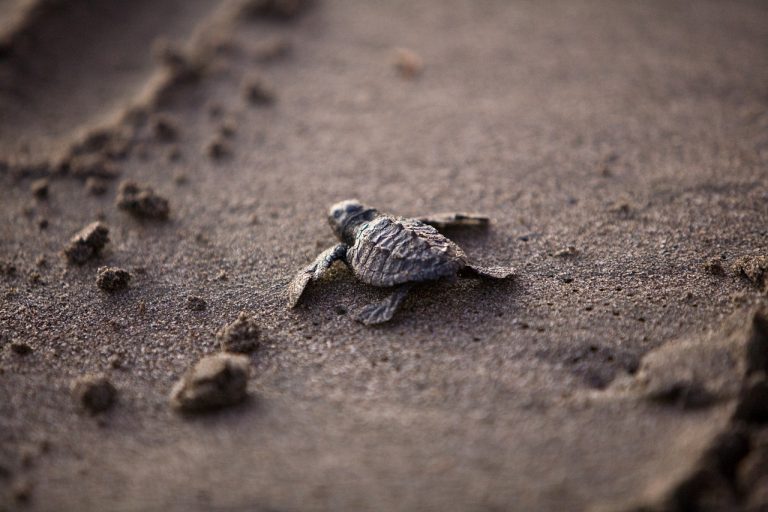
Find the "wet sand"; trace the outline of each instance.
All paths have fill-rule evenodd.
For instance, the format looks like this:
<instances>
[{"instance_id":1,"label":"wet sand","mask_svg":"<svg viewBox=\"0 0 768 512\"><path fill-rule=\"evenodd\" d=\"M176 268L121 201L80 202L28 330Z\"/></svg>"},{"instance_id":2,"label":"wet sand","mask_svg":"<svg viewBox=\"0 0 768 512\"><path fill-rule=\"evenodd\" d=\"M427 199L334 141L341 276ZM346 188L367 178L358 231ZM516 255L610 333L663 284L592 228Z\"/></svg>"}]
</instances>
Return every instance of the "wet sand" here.
<instances>
[{"instance_id":1,"label":"wet sand","mask_svg":"<svg viewBox=\"0 0 768 512\"><path fill-rule=\"evenodd\" d=\"M768 450L759 398L767 369L759 355L768 341L753 313L766 305L765 258L768 236L768 9L760 2L556 2L350 2L315 0L287 18L273 11L293 2L151 1L49 4L2 0L0 10L16 13L0 32L0 508L32 510L627 510L758 510L768 486L760 461ZM285 288L294 273L335 241L325 218L328 205L350 196L407 217L438 211L479 211L495 218L490 230L448 233L480 265L514 265L519 274L510 284L466 280L425 286L415 291L391 323L371 329L354 321L354 312L387 293L361 284L341 265L309 290L298 309L286 310ZM211 414L181 415L168 404L172 385L200 358L221 350L216 334L244 311L258 320L262 339L250 358L247 401ZM105 373L118 393L106 412L91 414L71 399L72 380ZM96 220L109 228L109 241L80 265L61 255L76 233ZM136 182L169 202L168 218L141 202L115 204L123 181ZM125 270L132 276L125 290L106 291L95 284L101 266ZM424 67L397 71L397 48L408 48Z\"/></svg>"}]
</instances>

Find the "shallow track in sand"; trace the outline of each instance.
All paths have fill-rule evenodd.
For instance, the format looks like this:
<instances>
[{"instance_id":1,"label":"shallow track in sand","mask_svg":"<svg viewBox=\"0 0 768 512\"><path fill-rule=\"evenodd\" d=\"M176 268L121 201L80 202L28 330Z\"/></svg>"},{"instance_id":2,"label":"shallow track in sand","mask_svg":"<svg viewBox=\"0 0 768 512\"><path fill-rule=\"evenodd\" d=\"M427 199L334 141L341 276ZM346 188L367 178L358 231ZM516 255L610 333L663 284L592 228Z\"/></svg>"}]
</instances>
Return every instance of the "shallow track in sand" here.
<instances>
[{"instance_id":1,"label":"shallow track in sand","mask_svg":"<svg viewBox=\"0 0 768 512\"><path fill-rule=\"evenodd\" d=\"M0 7L9 9L11 14L0 28L3 43L0 55L0 159L26 163L36 163L56 156L66 150L79 134L93 127L108 122L131 105L149 83L155 68L151 47L158 37L184 42L221 1L217 0L137 0L133 1L107 0L96 2L77 0L64 3L27 2L4 0Z\"/></svg>"}]
</instances>

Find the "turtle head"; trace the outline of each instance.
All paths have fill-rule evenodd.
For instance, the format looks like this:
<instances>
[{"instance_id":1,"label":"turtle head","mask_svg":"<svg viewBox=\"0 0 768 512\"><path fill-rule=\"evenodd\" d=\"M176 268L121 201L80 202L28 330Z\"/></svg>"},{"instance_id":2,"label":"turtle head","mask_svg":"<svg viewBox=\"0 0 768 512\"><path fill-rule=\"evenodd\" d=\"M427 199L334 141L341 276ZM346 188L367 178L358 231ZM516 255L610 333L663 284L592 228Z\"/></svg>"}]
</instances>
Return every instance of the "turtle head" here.
<instances>
[{"instance_id":1,"label":"turtle head","mask_svg":"<svg viewBox=\"0 0 768 512\"><path fill-rule=\"evenodd\" d=\"M376 214L376 210L366 206L355 199L341 201L335 204L330 208L328 220L337 237L344 242L350 243L354 238L354 231L360 224L373 218Z\"/></svg>"}]
</instances>

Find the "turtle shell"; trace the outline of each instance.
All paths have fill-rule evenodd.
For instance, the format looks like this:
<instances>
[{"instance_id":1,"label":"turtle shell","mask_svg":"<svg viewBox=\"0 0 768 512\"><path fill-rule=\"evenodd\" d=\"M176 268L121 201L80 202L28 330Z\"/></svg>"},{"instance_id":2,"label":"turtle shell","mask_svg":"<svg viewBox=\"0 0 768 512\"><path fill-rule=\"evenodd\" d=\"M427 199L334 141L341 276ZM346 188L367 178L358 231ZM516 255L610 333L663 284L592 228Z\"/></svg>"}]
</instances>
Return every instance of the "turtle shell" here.
<instances>
[{"instance_id":1,"label":"turtle shell","mask_svg":"<svg viewBox=\"0 0 768 512\"><path fill-rule=\"evenodd\" d=\"M347 250L347 261L357 278L366 283L376 286L391 286L408 282L428 281L456 275L457 271L467 266L467 258L461 248L438 232L435 228L415 219L398 218L382 215L370 221L363 223L356 230L354 244Z\"/></svg>"}]
</instances>

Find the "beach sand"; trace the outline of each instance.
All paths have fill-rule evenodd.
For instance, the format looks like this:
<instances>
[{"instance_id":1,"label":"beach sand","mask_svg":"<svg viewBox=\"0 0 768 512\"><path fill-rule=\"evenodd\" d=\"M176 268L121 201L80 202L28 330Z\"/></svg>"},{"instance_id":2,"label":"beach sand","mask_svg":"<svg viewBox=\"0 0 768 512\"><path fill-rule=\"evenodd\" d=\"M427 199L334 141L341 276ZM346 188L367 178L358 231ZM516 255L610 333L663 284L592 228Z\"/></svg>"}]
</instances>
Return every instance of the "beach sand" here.
<instances>
[{"instance_id":1,"label":"beach sand","mask_svg":"<svg viewBox=\"0 0 768 512\"><path fill-rule=\"evenodd\" d=\"M759 309L765 308L768 246L768 10L762 2L459 1L384 2L163 0L47 2L0 0L0 367L0 510L335 510L757 510L768 503L768 439L764 426L768 337ZM442 211L477 211L495 219L489 229L448 232L477 264L514 266L518 274L509 282L443 281L416 289L392 321L372 329L354 321L354 312L388 293L362 284L341 264L312 286L297 309L286 309L286 285L297 271L335 241L325 216L331 203L353 197L396 215L415 216ZM221 350L216 334L242 312L257 320L260 332L244 403L206 414L180 414L168 404L172 386L198 359ZM72 381L87 375L105 375L116 391L116 400L100 413L71 398ZM87 242L82 264L63 256L74 235L97 220L109 229L107 244ZM101 266L125 271L119 286L96 284ZM152 189L125 197L126 181Z\"/></svg>"}]
</instances>

